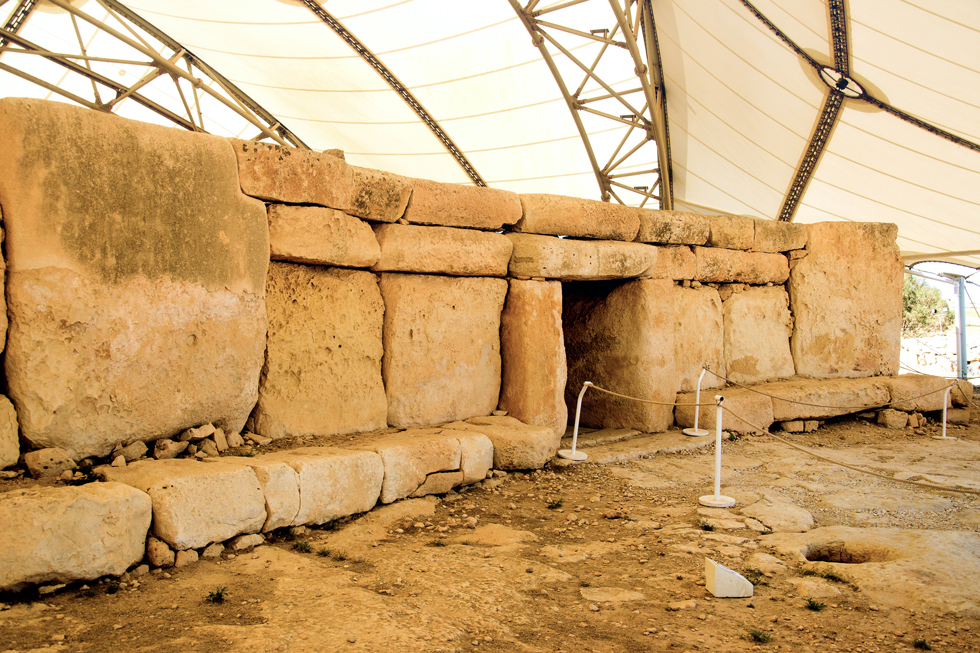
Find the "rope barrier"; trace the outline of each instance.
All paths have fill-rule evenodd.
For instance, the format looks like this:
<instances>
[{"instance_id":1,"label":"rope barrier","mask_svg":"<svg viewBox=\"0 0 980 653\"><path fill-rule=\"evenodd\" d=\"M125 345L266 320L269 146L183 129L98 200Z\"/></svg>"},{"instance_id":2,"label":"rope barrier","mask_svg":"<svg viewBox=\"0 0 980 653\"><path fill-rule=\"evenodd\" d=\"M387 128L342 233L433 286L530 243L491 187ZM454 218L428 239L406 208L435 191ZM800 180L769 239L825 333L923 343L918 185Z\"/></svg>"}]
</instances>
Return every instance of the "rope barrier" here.
<instances>
[{"instance_id":1,"label":"rope barrier","mask_svg":"<svg viewBox=\"0 0 980 653\"><path fill-rule=\"evenodd\" d=\"M671 406L673 407L679 405L686 407L713 407L717 404L712 403L692 404L678 404L676 402L660 402L633 397L614 392L600 387L590 383L590 387L610 395L650 404L664 406Z\"/></svg>"}]
</instances>

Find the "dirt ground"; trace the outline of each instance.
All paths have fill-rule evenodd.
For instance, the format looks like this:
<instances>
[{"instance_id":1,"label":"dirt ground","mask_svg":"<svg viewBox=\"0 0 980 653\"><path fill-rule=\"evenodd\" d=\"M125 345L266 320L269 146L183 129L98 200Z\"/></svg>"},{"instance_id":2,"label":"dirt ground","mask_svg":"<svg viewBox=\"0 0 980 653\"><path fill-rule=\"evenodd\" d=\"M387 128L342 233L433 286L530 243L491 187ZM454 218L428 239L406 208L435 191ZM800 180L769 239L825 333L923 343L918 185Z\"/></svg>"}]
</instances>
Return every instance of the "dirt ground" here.
<instances>
[{"instance_id":1,"label":"dirt ground","mask_svg":"<svg viewBox=\"0 0 980 653\"><path fill-rule=\"evenodd\" d=\"M769 546L776 536L748 528L740 510L766 496L776 496L811 511L818 529L838 525L877 529L929 529L980 542L980 502L977 495L930 491L854 472L815 459L766 437L744 437L724 443L723 491L739 502L729 511L699 510L698 496L712 493L713 454L710 448L606 466L588 464L501 475L455 494L399 502L319 529L276 532L265 546L176 569L157 570L142 576L73 584L53 594L0 595L0 650L15 651L402 651L603 652L664 651L980 651L980 586L979 560L953 562L947 578L940 571L918 572L915 588L888 592L850 576L847 568L879 564L808 563ZM980 489L980 425L950 430L956 441L934 441L939 426L894 432L857 418L827 423L814 433L787 436L825 456L854 463L897 477ZM744 574L755 585L753 598L716 599L704 587L705 556ZM923 593L931 589L951 593L947 608Z\"/></svg>"}]
</instances>

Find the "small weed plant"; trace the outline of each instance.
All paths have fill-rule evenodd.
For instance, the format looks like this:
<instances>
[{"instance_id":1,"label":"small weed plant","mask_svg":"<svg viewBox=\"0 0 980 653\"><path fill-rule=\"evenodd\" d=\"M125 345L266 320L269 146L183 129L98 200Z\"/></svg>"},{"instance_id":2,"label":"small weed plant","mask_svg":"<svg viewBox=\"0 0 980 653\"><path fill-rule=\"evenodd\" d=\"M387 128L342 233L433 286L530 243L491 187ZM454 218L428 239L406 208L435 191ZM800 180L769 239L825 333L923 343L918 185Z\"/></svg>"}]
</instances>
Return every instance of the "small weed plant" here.
<instances>
[{"instance_id":1,"label":"small weed plant","mask_svg":"<svg viewBox=\"0 0 980 653\"><path fill-rule=\"evenodd\" d=\"M563 504L563 498L557 497L558 498L551 499L547 505L547 509L554 510L561 508Z\"/></svg>"},{"instance_id":2,"label":"small weed plant","mask_svg":"<svg viewBox=\"0 0 980 653\"><path fill-rule=\"evenodd\" d=\"M698 527L703 531L709 532L714 531L715 527L709 520L703 518L698 522Z\"/></svg>"},{"instance_id":3,"label":"small weed plant","mask_svg":"<svg viewBox=\"0 0 980 653\"><path fill-rule=\"evenodd\" d=\"M827 607L826 604L822 603L811 597L806 599L806 607L810 610L819 612L823 610Z\"/></svg>"},{"instance_id":4,"label":"small weed plant","mask_svg":"<svg viewBox=\"0 0 980 653\"><path fill-rule=\"evenodd\" d=\"M217 587L206 595L205 600L206 602L214 604L223 604L227 597L227 587L220 586L222 587Z\"/></svg>"},{"instance_id":5,"label":"small weed plant","mask_svg":"<svg viewBox=\"0 0 980 653\"><path fill-rule=\"evenodd\" d=\"M310 553L312 550L312 548L308 541L300 540L293 543L293 549L301 553Z\"/></svg>"},{"instance_id":6,"label":"small weed plant","mask_svg":"<svg viewBox=\"0 0 980 653\"><path fill-rule=\"evenodd\" d=\"M317 549L316 554L320 557L328 557L330 554L330 550L324 547L321 547Z\"/></svg>"},{"instance_id":7,"label":"small weed plant","mask_svg":"<svg viewBox=\"0 0 980 653\"><path fill-rule=\"evenodd\" d=\"M770 634L760 630L754 629L749 629L748 633L752 640L758 643L768 643L772 640L772 636Z\"/></svg>"},{"instance_id":8,"label":"small weed plant","mask_svg":"<svg viewBox=\"0 0 980 653\"><path fill-rule=\"evenodd\" d=\"M921 650L932 650L931 645L924 639L915 639L913 642L913 648Z\"/></svg>"}]
</instances>

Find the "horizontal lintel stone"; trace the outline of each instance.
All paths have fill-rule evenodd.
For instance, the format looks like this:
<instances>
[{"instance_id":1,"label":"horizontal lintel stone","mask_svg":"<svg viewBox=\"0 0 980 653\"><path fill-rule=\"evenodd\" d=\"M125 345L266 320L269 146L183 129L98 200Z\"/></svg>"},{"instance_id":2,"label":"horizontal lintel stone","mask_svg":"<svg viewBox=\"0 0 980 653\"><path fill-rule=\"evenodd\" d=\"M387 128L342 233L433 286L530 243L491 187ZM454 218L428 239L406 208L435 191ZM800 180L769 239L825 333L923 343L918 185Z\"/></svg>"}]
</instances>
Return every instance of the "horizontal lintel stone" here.
<instances>
[{"instance_id":1,"label":"horizontal lintel stone","mask_svg":"<svg viewBox=\"0 0 980 653\"><path fill-rule=\"evenodd\" d=\"M314 206L299 206L273 204L268 207L271 259L301 263L347 267L369 267L377 263L381 255L379 244L369 224L338 210Z\"/></svg>"},{"instance_id":2,"label":"horizontal lintel stone","mask_svg":"<svg viewBox=\"0 0 980 653\"><path fill-rule=\"evenodd\" d=\"M522 212L519 196L515 193L499 189L438 182L424 179L409 179L414 189L403 216L408 223L491 230L497 230L506 225L512 225L521 218Z\"/></svg>"},{"instance_id":3,"label":"horizontal lintel stone","mask_svg":"<svg viewBox=\"0 0 980 653\"><path fill-rule=\"evenodd\" d=\"M607 240L632 241L636 238L640 225L640 218L635 208L613 203L548 194L524 194L519 197L523 208L523 218L514 226L516 232L547 235L564 235L574 237Z\"/></svg>"},{"instance_id":4,"label":"horizontal lintel stone","mask_svg":"<svg viewBox=\"0 0 980 653\"><path fill-rule=\"evenodd\" d=\"M372 269L376 271L389 271L466 276L506 277L513 248L512 243L502 234L460 228L395 224L384 224L374 226L375 237L380 245L380 258Z\"/></svg>"},{"instance_id":5,"label":"horizontal lintel stone","mask_svg":"<svg viewBox=\"0 0 980 653\"><path fill-rule=\"evenodd\" d=\"M650 276L658 258L658 247L640 243L622 242L577 240L532 234L506 234L514 245L514 251L510 262L509 271L512 276L539 277L566 280L595 280L642 277Z\"/></svg>"},{"instance_id":6,"label":"horizontal lintel stone","mask_svg":"<svg viewBox=\"0 0 980 653\"><path fill-rule=\"evenodd\" d=\"M754 243L751 250L761 252L784 252L803 249L807 245L808 233L806 225L780 221L764 220L755 220L755 228Z\"/></svg>"},{"instance_id":7,"label":"horizontal lintel stone","mask_svg":"<svg viewBox=\"0 0 980 653\"><path fill-rule=\"evenodd\" d=\"M750 252L710 247L695 247L696 265L695 280L702 282L719 282L724 283L737 282L755 285L764 285L768 283L783 284L789 278L789 268L786 256L776 253Z\"/></svg>"},{"instance_id":8,"label":"horizontal lintel stone","mask_svg":"<svg viewBox=\"0 0 980 653\"><path fill-rule=\"evenodd\" d=\"M706 216L697 213L650 209L636 209L641 223L635 240L639 242L678 245L704 245L708 241L711 223Z\"/></svg>"},{"instance_id":9,"label":"horizontal lintel stone","mask_svg":"<svg viewBox=\"0 0 980 653\"><path fill-rule=\"evenodd\" d=\"M323 152L286 147L273 144L231 139L238 159L239 175L242 191L247 195L274 202L312 204L345 211L350 206L354 183L354 176L351 167L343 158Z\"/></svg>"}]
</instances>

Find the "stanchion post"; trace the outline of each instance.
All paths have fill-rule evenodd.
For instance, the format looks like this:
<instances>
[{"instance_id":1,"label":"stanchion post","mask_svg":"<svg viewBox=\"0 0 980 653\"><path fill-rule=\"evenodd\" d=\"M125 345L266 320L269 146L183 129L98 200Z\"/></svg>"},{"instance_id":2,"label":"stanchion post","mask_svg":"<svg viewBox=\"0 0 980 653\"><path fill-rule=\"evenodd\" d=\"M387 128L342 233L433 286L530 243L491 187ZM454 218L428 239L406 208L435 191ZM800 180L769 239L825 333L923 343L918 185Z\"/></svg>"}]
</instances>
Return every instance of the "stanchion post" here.
<instances>
[{"instance_id":1,"label":"stanchion post","mask_svg":"<svg viewBox=\"0 0 980 653\"><path fill-rule=\"evenodd\" d=\"M710 431L699 428L700 391L703 378L708 369L706 365L702 370L699 376L696 392L695 419L693 428L685 428L682 432L688 436L697 437L701 437L710 435Z\"/></svg>"},{"instance_id":2,"label":"stanchion post","mask_svg":"<svg viewBox=\"0 0 980 653\"><path fill-rule=\"evenodd\" d=\"M716 427L715 474L714 495L707 495L699 497L699 503L707 507L726 508L734 506L736 502L734 498L722 495L720 494L721 476L722 429L723 415L723 408L724 396L714 396L717 404Z\"/></svg>"},{"instance_id":3,"label":"stanchion post","mask_svg":"<svg viewBox=\"0 0 980 653\"><path fill-rule=\"evenodd\" d=\"M944 395L943 416L943 425L942 436L933 436L934 439L941 440L955 440L958 438L952 437L947 437L947 408L949 401L949 394L953 386L952 383L946 390Z\"/></svg>"},{"instance_id":4,"label":"stanchion post","mask_svg":"<svg viewBox=\"0 0 980 653\"><path fill-rule=\"evenodd\" d=\"M558 451L557 455L562 458L577 461L583 461L587 459L588 455L582 452L576 450L582 400L587 389L594 384L589 381L585 381L578 397L577 401L574 425L572 448Z\"/></svg>"}]
</instances>

